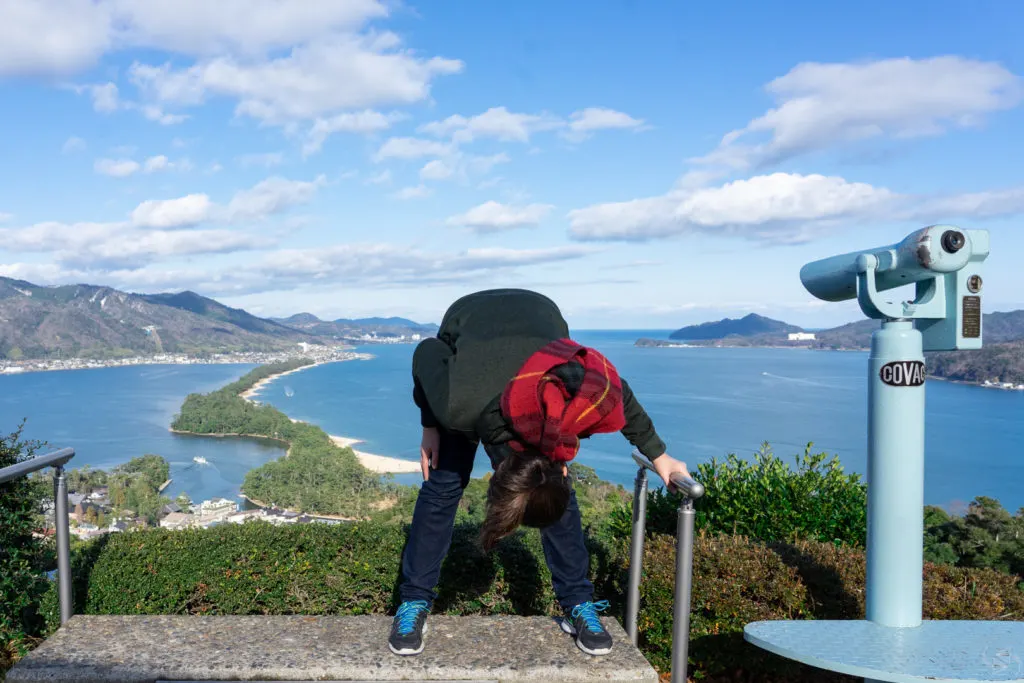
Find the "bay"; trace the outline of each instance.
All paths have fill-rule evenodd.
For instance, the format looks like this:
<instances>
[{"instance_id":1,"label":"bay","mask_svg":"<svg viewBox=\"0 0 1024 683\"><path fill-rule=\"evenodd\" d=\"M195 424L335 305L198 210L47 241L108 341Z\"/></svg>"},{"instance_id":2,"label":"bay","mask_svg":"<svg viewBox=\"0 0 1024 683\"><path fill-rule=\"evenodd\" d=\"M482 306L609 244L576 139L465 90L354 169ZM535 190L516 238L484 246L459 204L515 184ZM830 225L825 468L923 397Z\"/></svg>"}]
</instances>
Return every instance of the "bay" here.
<instances>
[{"instance_id":1,"label":"bay","mask_svg":"<svg viewBox=\"0 0 1024 683\"><path fill-rule=\"evenodd\" d=\"M579 331L574 337L603 351L631 384L672 453L695 469L698 464L730 453L749 458L765 440L790 464L806 444L839 456L847 472L866 472L867 353L859 352L820 352L780 349L644 348L632 345L639 336L666 337L665 330ZM145 366L0 377L0 426L9 431L23 416L28 418L25 435L77 448L74 466L110 467L147 452L161 454L171 462L171 496L184 489L195 501L216 496L235 498L246 471L283 454L276 446L248 439L216 439L173 435L166 429L187 393L210 391L237 378L253 367L248 365ZM926 502L957 510L980 494L997 498L1012 512L1024 504L1024 462L1016 454L1024 439L1024 392L1008 392L931 380L927 381ZM361 439L360 450L417 461L420 427L411 395L411 345L368 345L357 350L374 354L374 360L327 364L286 376L267 384L257 396L293 417L320 425L329 433ZM594 468L602 478L631 487L635 471L628 443L619 435L598 435L585 442L578 461ZM476 477L489 471L489 463L481 448L473 471ZM420 476L395 475L397 482L416 484ZM202 467L191 460L199 454L211 463Z\"/></svg>"}]
</instances>

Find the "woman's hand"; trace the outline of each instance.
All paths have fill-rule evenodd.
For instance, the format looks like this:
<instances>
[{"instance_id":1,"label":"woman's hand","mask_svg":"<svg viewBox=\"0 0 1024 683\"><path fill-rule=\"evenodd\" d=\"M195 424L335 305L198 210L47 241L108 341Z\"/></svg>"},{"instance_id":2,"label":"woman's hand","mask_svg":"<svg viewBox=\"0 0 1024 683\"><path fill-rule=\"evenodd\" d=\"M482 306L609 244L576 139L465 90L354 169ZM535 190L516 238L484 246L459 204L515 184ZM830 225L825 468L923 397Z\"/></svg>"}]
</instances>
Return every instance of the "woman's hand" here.
<instances>
[{"instance_id":1,"label":"woman's hand","mask_svg":"<svg viewBox=\"0 0 1024 683\"><path fill-rule=\"evenodd\" d=\"M666 453L651 461L658 474L664 481L669 491L674 493L678 492L678 488L671 483L671 475L678 473L688 478L692 478L685 463L675 459Z\"/></svg>"},{"instance_id":2,"label":"woman's hand","mask_svg":"<svg viewBox=\"0 0 1024 683\"><path fill-rule=\"evenodd\" d=\"M429 479L429 468L432 467L436 469L438 465L438 461L440 441L440 434L438 429L433 427L424 427L421 442L421 470L425 481Z\"/></svg>"}]
</instances>

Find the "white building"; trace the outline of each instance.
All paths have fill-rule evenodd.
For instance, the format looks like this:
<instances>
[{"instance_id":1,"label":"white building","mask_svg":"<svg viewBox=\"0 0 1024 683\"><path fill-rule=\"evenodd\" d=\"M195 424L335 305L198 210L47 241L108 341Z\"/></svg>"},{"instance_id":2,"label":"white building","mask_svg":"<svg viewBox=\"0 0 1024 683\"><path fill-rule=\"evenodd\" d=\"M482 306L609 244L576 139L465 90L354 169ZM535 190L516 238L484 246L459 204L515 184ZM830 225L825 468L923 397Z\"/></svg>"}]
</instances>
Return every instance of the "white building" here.
<instances>
[{"instance_id":1,"label":"white building","mask_svg":"<svg viewBox=\"0 0 1024 683\"><path fill-rule=\"evenodd\" d=\"M196 525L194 515L177 512L175 513L170 513L160 520L159 524L160 528L175 529L185 528Z\"/></svg>"},{"instance_id":2,"label":"white building","mask_svg":"<svg viewBox=\"0 0 1024 683\"><path fill-rule=\"evenodd\" d=\"M808 341L815 340L815 333L798 332L796 333L789 333L788 338L789 341Z\"/></svg>"},{"instance_id":3,"label":"white building","mask_svg":"<svg viewBox=\"0 0 1024 683\"><path fill-rule=\"evenodd\" d=\"M199 514L205 516L237 512L237 504L233 501L223 498L218 497L211 500L207 500L202 502L199 507Z\"/></svg>"}]
</instances>

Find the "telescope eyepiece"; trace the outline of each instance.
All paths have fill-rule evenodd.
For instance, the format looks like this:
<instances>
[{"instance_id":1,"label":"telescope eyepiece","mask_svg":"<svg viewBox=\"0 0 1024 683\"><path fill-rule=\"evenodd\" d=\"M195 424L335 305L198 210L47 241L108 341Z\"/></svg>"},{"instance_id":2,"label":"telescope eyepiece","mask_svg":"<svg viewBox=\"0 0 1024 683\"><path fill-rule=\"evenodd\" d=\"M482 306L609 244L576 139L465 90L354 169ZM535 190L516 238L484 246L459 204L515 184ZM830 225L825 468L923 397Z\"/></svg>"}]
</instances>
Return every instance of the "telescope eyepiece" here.
<instances>
[{"instance_id":1,"label":"telescope eyepiece","mask_svg":"<svg viewBox=\"0 0 1024 683\"><path fill-rule=\"evenodd\" d=\"M958 252L965 246L966 242L965 236L959 230L946 230L941 237L941 247L948 253L953 254Z\"/></svg>"}]
</instances>

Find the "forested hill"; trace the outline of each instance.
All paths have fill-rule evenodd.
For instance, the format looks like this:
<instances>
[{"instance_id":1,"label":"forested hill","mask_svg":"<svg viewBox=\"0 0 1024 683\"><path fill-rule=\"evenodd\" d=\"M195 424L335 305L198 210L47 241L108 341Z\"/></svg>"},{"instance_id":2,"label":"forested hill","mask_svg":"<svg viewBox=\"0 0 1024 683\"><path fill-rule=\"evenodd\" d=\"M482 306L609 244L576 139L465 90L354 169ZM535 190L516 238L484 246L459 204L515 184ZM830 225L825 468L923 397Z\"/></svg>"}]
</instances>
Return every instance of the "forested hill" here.
<instances>
[{"instance_id":1,"label":"forested hill","mask_svg":"<svg viewBox=\"0 0 1024 683\"><path fill-rule=\"evenodd\" d=\"M790 331L801 331L800 327L753 315L737 320L726 319L683 328L669 335L669 340L687 340L687 344L698 345L764 347L794 347L823 350L865 350L870 348L872 334L881 324L879 320L866 319L829 329L814 331L814 340L789 341ZM926 353L929 374L940 378L975 383L1024 384L1024 309L1015 311L987 313L983 317L984 346L981 350ZM636 345L653 347L679 345L670 341L649 339L639 339ZM758 325L772 325L776 329L766 332L757 332Z\"/></svg>"},{"instance_id":2,"label":"forested hill","mask_svg":"<svg viewBox=\"0 0 1024 683\"><path fill-rule=\"evenodd\" d=\"M728 318L714 322L710 322L684 327L670 334L669 338L673 340L689 341L722 339L733 336L744 337L754 337L764 335L779 335L785 337L788 333L803 331L799 327L751 313L741 319L732 319Z\"/></svg>"},{"instance_id":3,"label":"forested hill","mask_svg":"<svg viewBox=\"0 0 1024 683\"><path fill-rule=\"evenodd\" d=\"M0 278L0 357L15 361L24 358L80 357L99 358L166 353L188 353L252 351L279 351L293 348L300 342L315 342L316 338L308 333L260 318L191 292L153 295L134 294L107 287L87 284L45 287L24 281Z\"/></svg>"},{"instance_id":4,"label":"forested hill","mask_svg":"<svg viewBox=\"0 0 1024 683\"><path fill-rule=\"evenodd\" d=\"M262 318L191 291L155 294L135 294L103 286L84 284L57 286L41 286L25 281L0 277L0 360L15 361L40 358L93 358L102 359L170 353L193 354L243 352L276 352L294 350L299 343L331 344L359 338L370 333L386 336L432 335L438 328L399 318L342 319L327 323L309 314L300 314L284 320Z\"/></svg>"}]
</instances>

